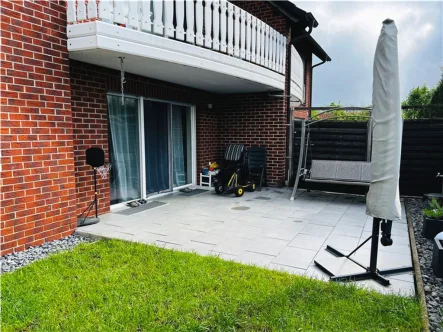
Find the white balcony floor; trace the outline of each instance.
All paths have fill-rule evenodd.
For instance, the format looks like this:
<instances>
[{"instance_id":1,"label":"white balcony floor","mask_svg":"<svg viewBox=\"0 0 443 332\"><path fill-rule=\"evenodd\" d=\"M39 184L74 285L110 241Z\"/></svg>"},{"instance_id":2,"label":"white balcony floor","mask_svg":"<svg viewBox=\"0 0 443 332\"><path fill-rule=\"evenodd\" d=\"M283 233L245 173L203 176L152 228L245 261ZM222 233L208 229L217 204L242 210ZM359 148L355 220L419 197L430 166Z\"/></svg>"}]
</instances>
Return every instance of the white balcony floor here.
<instances>
[{"instance_id":1,"label":"white balcony floor","mask_svg":"<svg viewBox=\"0 0 443 332\"><path fill-rule=\"evenodd\" d=\"M177 250L195 252L202 255L216 255L224 259L324 280L329 280L328 276L315 265L314 260L322 260L334 257L324 250L328 244L347 254L371 234L372 218L366 216L364 198L356 196L299 191L295 201L290 201L291 189L264 188L261 192L246 192L242 198L236 198L233 194L218 196L212 190L189 198L176 192L156 199L168 204L128 216L115 213L103 215L99 224L78 228L77 233L81 234L135 241ZM379 246L378 267L383 269L411 265L410 247L405 214L402 220L394 222L392 231L394 244L390 247ZM356 285L385 293L399 293L403 295L413 295L415 291L412 272L388 276L391 283L390 287L384 287L373 281L357 281ZM364 246L353 257L363 264L369 264L369 244Z\"/></svg>"}]
</instances>

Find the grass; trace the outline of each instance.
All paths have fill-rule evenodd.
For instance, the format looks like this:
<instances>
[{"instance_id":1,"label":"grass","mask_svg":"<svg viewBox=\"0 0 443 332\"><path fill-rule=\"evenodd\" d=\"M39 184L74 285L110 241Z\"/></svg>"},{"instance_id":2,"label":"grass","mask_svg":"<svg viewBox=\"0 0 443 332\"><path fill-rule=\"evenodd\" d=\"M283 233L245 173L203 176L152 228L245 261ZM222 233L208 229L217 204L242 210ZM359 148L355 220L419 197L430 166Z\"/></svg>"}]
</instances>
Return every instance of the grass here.
<instances>
[{"instance_id":1,"label":"grass","mask_svg":"<svg viewBox=\"0 0 443 332\"><path fill-rule=\"evenodd\" d=\"M338 285L225 261L215 257L203 257L195 254L178 252L145 245L114 240L104 240L91 244L81 244L72 251L54 255L17 271L3 275L1 279L2 297L1 331L238 331L419 331L422 325L419 306L416 300L392 295L386 296L356 288L351 285Z\"/></svg>"}]
</instances>

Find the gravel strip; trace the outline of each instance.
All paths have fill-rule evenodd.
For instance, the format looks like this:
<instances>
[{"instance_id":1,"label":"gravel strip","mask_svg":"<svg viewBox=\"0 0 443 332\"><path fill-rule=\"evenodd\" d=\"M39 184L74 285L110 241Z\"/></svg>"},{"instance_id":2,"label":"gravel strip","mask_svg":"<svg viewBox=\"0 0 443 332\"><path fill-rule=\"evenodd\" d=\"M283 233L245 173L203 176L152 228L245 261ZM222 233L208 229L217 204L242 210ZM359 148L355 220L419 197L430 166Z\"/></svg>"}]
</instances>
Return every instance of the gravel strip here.
<instances>
[{"instance_id":1,"label":"gravel strip","mask_svg":"<svg viewBox=\"0 0 443 332\"><path fill-rule=\"evenodd\" d=\"M443 279L435 276L431 267L432 259L433 241L424 238L421 234L423 224L422 209L423 202L422 199L409 198L407 201L408 214L411 218L413 225L420 265L423 281L427 307L429 315L430 327L430 331L435 332L443 332Z\"/></svg>"},{"instance_id":2,"label":"gravel strip","mask_svg":"<svg viewBox=\"0 0 443 332\"><path fill-rule=\"evenodd\" d=\"M65 238L45 243L39 246L30 247L24 251L6 255L0 258L1 269L1 273L10 272L27 265L33 262L47 257L52 254L62 251L70 250L80 243L93 242L90 238L88 238L74 234Z\"/></svg>"}]
</instances>

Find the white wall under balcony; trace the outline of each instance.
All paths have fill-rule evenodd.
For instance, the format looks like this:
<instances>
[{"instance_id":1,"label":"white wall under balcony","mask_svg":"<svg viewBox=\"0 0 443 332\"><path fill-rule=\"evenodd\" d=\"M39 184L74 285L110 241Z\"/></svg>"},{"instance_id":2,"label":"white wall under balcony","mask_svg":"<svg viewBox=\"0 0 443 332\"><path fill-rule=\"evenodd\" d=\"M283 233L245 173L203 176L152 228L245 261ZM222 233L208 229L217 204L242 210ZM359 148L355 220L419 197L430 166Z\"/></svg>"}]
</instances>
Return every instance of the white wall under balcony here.
<instances>
[{"instance_id":1,"label":"white wall under balcony","mask_svg":"<svg viewBox=\"0 0 443 332\"><path fill-rule=\"evenodd\" d=\"M68 48L71 59L120 70L120 57L125 57L124 64L125 71L131 73L208 91L220 93L232 93L255 92L283 90L285 77L280 73L242 59L208 49L172 39L99 21L68 25Z\"/></svg>"}]
</instances>

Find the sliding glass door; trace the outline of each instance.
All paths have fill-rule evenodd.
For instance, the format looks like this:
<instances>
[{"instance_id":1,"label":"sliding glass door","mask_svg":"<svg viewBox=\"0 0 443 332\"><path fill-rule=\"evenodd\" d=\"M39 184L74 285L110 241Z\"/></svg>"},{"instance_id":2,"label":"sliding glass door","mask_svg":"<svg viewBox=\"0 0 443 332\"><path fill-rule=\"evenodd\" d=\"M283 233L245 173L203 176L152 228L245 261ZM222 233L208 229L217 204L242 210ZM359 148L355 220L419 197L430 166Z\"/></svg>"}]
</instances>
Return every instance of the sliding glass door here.
<instances>
[{"instance_id":1,"label":"sliding glass door","mask_svg":"<svg viewBox=\"0 0 443 332\"><path fill-rule=\"evenodd\" d=\"M109 127L109 152L112 165L110 177L111 183L111 204L126 202L159 193L170 191L176 188L192 184L195 180L195 115L192 107L173 103L125 96L123 104L121 96L109 94L108 99Z\"/></svg>"},{"instance_id":2,"label":"sliding glass door","mask_svg":"<svg viewBox=\"0 0 443 332\"><path fill-rule=\"evenodd\" d=\"M139 122L138 118L139 100L135 98L124 98L123 106L121 97L108 95L108 104L109 124L108 128L109 134L109 155L112 166L110 173L110 186L111 204L119 203L141 198L140 173L139 134Z\"/></svg>"},{"instance_id":3,"label":"sliding glass door","mask_svg":"<svg viewBox=\"0 0 443 332\"><path fill-rule=\"evenodd\" d=\"M144 100L144 122L145 156L146 190L146 195L167 191L171 189L170 182L169 137L169 104L161 102Z\"/></svg>"}]
</instances>

